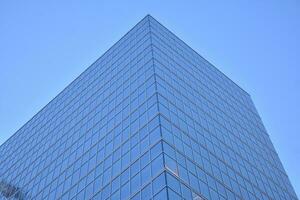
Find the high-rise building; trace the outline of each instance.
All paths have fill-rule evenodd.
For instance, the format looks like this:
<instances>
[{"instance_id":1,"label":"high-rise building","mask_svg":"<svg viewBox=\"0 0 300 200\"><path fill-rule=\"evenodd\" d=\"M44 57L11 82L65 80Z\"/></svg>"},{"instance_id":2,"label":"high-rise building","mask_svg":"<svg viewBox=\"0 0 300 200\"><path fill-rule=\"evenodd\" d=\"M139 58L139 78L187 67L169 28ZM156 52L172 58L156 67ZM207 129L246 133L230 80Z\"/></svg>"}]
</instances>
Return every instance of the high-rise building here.
<instances>
[{"instance_id":1,"label":"high-rise building","mask_svg":"<svg viewBox=\"0 0 300 200\"><path fill-rule=\"evenodd\" d=\"M150 16L146 16L130 31L21 128L13 136L0 146L0 195L2 199L102 199L121 200L132 199L168 199L255 200L297 200L296 195L249 95L226 76Z\"/></svg>"}]
</instances>

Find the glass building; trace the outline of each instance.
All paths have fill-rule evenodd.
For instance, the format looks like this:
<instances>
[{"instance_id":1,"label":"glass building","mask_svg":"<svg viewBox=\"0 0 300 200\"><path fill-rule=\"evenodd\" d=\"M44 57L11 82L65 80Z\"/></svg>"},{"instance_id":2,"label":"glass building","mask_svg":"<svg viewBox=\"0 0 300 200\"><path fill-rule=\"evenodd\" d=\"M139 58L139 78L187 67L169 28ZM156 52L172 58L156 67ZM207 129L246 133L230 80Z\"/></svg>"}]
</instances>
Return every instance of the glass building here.
<instances>
[{"instance_id":1,"label":"glass building","mask_svg":"<svg viewBox=\"0 0 300 200\"><path fill-rule=\"evenodd\" d=\"M296 195L252 101L250 95L242 89L153 18L148 15L31 119L0 147L0 199L83 199L109 200L144 199L165 200L188 199L199 200L203 199L218 200L297 200Z\"/></svg>"}]
</instances>

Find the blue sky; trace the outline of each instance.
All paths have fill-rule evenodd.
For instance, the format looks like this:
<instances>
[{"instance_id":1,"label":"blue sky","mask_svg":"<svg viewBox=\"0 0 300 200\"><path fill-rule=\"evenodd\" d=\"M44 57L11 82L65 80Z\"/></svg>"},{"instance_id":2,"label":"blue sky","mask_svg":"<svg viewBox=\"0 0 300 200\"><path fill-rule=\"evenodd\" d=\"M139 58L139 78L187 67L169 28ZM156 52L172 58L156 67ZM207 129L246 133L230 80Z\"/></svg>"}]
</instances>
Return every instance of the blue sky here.
<instances>
[{"instance_id":1,"label":"blue sky","mask_svg":"<svg viewBox=\"0 0 300 200\"><path fill-rule=\"evenodd\" d=\"M300 105L300 2L295 0L277 1L224 1L220 2L208 1L161 1L157 0L147 1L47 1L11 1L5 0L0 2L0 145L17 130L73 80L141 19L148 13L158 20L248 92L250 93L267 129L286 170L298 195L300 195Z\"/></svg>"}]
</instances>

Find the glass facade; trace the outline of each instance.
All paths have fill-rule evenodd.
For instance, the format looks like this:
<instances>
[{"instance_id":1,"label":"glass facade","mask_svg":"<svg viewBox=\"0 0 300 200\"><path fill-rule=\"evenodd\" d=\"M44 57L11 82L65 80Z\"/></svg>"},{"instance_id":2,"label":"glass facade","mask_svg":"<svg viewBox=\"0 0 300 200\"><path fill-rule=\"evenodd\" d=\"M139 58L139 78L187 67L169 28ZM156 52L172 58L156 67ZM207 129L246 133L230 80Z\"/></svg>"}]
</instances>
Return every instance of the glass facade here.
<instances>
[{"instance_id":1,"label":"glass facade","mask_svg":"<svg viewBox=\"0 0 300 200\"><path fill-rule=\"evenodd\" d=\"M296 195L249 95L149 15L142 20L112 47L21 128L7 141L0 146L0 199L97 199L101 200L150 199L158 200L171 199L254 200L297 200Z\"/></svg>"}]
</instances>

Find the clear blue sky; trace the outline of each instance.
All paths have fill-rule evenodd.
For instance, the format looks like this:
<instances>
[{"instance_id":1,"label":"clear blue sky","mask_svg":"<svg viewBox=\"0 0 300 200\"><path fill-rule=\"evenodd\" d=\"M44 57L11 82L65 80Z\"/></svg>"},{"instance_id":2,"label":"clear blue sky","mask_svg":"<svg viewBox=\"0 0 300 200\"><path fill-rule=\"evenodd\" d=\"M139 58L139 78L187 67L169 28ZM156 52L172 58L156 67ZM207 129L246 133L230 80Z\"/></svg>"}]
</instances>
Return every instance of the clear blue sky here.
<instances>
[{"instance_id":1,"label":"clear blue sky","mask_svg":"<svg viewBox=\"0 0 300 200\"><path fill-rule=\"evenodd\" d=\"M250 93L261 116L296 191L300 195L300 54L300 2L296 0L244 1L224 1L220 3L209 1L170 1L166 0L134 1L29 1L2 0L0 4L0 145L62 90L66 86L140 20L149 13L172 31L203 56L216 66L244 89Z\"/></svg>"}]
</instances>

